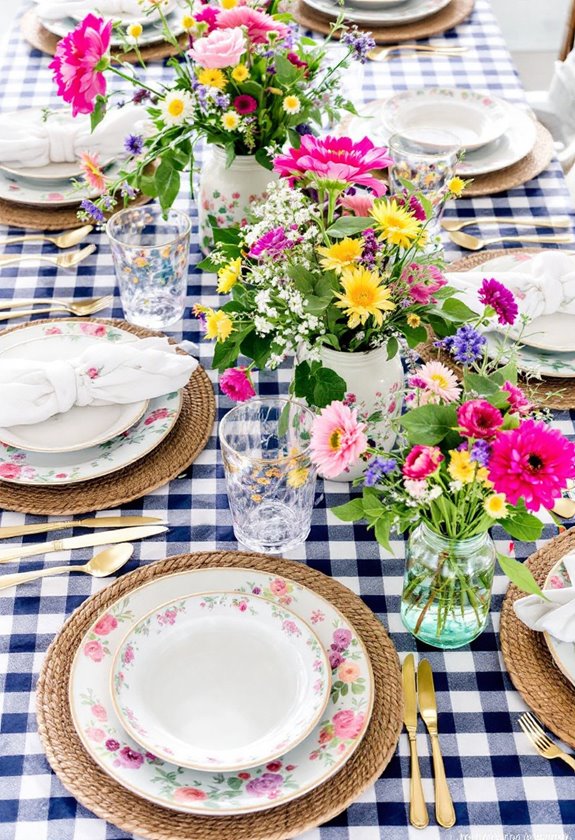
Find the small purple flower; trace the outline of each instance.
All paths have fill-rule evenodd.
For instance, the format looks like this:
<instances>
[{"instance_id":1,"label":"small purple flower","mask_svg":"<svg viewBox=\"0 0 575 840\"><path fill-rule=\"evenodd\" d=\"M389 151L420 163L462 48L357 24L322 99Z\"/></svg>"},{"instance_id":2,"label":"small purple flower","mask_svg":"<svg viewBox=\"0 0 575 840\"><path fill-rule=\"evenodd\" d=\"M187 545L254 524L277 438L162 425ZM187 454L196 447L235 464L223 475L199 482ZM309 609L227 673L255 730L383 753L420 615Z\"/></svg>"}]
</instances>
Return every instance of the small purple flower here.
<instances>
[{"instance_id":1,"label":"small purple flower","mask_svg":"<svg viewBox=\"0 0 575 840\"><path fill-rule=\"evenodd\" d=\"M470 455L472 459L478 462L481 467L487 467L491 454L491 445L485 440L477 440L471 447Z\"/></svg>"},{"instance_id":2,"label":"small purple flower","mask_svg":"<svg viewBox=\"0 0 575 840\"><path fill-rule=\"evenodd\" d=\"M257 595L261 594L261 587L257 586L256 586L252 588L252 594Z\"/></svg>"},{"instance_id":3,"label":"small purple flower","mask_svg":"<svg viewBox=\"0 0 575 840\"><path fill-rule=\"evenodd\" d=\"M344 651L348 647L350 643L352 638L352 632L346 629L336 629L333 634L332 648L340 651Z\"/></svg>"},{"instance_id":4,"label":"small purple flower","mask_svg":"<svg viewBox=\"0 0 575 840\"><path fill-rule=\"evenodd\" d=\"M142 152L144 145L144 139L142 135L130 134L125 138L124 143L124 147L127 152L135 156L140 155Z\"/></svg>"},{"instance_id":5,"label":"small purple flower","mask_svg":"<svg viewBox=\"0 0 575 840\"><path fill-rule=\"evenodd\" d=\"M314 132L310 125L305 123L301 123L296 125L295 129L297 133L301 136L309 135L313 135Z\"/></svg>"},{"instance_id":6,"label":"small purple flower","mask_svg":"<svg viewBox=\"0 0 575 840\"><path fill-rule=\"evenodd\" d=\"M375 259L380 247L375 231L371 228L368 228L363 231L362 237L363 241L362 260L368 267L373 267L375 264Z\"/></svg>"},{"instance_id":7,"label":"small purple flower","mask_svg":"<svg viewBox=\"0 0 575 840\"><path fill-rule=\"evenodd\" d=\"M120 187L120 192L121 196L129 199L133 199L137 194L137 190L127 182L123 182Z\"/></svg>"},{"instance_id":8,"label":"small purple flower","mask_svg":"<svg viewBox=\"0 0 575 840\"><path fill-rule=\"evenodd\" d=\"M392 458L384 458L376 456L369 464L364 476L364 485L369 487L373 486L379 482L383 476L393 472L397 467L397 462Z\"/></svg>"},{"instance_id":9,"label":"small purple flower","mask_svg":"<svg viewBox=\"0 0 575 840\"><path fill-rule=\"evenodd\" d=\"M110 738L105 743L106 749L112 752L114 752L118 750L120 746L119 742L117 740Z\"/></svg>"},{"instance_id":10,"label":"small purple flower","mask_svg":"<svg viewBox=\"0 0 575 840\"><path fill-rule=\"evenodd\" d=\"M283 225L270 230L258 239L251 248L248 255L257 259L263 255L271 257L279 256L284 251L293 248L295 243L287 237Z\"/></svg>"},{"instance_id":11,"label":"small purple flower","mask_svg":"<svg viewBox=\"0 0 575 840\"><path fill-rule=\"evenodd\" d=\"M344 659L340 652L336 650L332 650L328 652L328 657L330 664L331 668L334 669L338 668L342 663Z\"/></svg>"},{"instance_id":12,"label":"small purple flower","mask_svg":"<svg viewBox=\"0 0 575 840\"><path fill-rule=\"evenodd\" d=\"M140 752L133 750L129 747L122 748L117 755L117 765L130 769L138 769L142 764L144 760L144 756Z\"/></svg>"},{"instance_id":13,"label":"small purple flower","mask_svg":"<svg viewBox=\"0 0 575 840\"><path fill-rule=\"evenodd\" d=\"M459 328L454 336L450 336L437 343L451 354L459 364L468 365L482 358L487 339L482 335L473 327L469 325L464 325Z\"/></svg>"},{"instance_id":14,"label":"small purple flower","mask_svg":"<svg viewBox=\"0 0 575 840\"><path fill-rule=\"evenodd\" d=\"M358 31L357 26L355 26L342 36L341 42L350 48L352 52L352 58L363 64L366 63L368 53L375 48L375 42L370 33Z\"/></svg>"},{"instance_id":15,"label":"small purple flower","mask_svg":"<svg viewBox=\"0 0 575 840\"><path fill-rule=\"evenodd\" d=\"M249 781L246 785L245 790L250 794L258 797L262 797L274 792L283 784L283 777L277 773L265 773L260 776Z\"/></svg>"},{"instance_id":16,"label":"small purple flower","mask_svg":"<svg viewBox=\"0 0 575 840\"><path fill-rule=\"evenodd\" d=\"M132 102L135 104L140 104L149 99L150 97L150 92L143 88L138 88L132 97Z\"/></svg>"},{"instance_id":17,"label":"small purple flower","mask_svg":"<svg viewBox=\"0 0 575 840\"><path fill-rule=\"evenodd\" d=\"M83 199L80 206L83 211L92 217L92 219L98 223L102 223L106 220L104 214L100 208L93 202L87 199Z\"/></svg>"},{"instance_id":18,"label":"small purple flower","mask_svg":"<svg viewBox=\"0 0 575 840\"><path fill-rule=\"evenodd\" d=\"M518 307L513 293L501 283L493 279L484 279L478 293L478 296L481 303L492 308L497 316L499 324L504 325L512 325L516 320L518 313Z\"/></svg>"}]
</instances>

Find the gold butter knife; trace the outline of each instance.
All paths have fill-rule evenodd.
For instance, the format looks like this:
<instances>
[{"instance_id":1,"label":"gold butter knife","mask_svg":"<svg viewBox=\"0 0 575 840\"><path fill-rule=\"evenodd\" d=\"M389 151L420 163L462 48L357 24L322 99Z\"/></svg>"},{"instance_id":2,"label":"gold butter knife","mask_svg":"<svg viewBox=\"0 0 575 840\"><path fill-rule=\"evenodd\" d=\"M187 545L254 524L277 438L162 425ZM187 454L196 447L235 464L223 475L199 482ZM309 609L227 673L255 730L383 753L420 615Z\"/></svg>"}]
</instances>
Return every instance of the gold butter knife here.
<instances>
[{"instance_id":1,"label":"gold butter knife","mask_svg":"<svg viewBox=\"0 0 575 840\"><path fill-rule=\"evenodd\" d=\"M86 528L114 528L150 525L164 524L163 520L157 517L137 516L114 517L110 516L66 521L50 522L17 526L10 526L0 527L0 539L22 536L29 534L37 534L77 527Z\"/></svg>"},{"instance_id":2,"label":"gold butter knife","mask_svg":"<svg viewBox=\"0 0 575 840\"><path fill-rule=\"evenodd\" d=\"M422 786L416 742L417 720L417 702L415 676L414 656L410 653L405 658L402 670L402 679L404 703L404 723L409 737L411 762L410 801L409 819L412 825L417 828L424 828L429 824L429 819Z\"/></svg>"},{"instance_id":3,"label":"gold butter knife","mask_svg":"<svg viewBox=\"0 0 575 840\"><path fill-rule=\"evenodd\" d=\"M435 811L437 823L443 827L450 828L456 823L456 817L451 796L447 782L438 738L437 709L432 671L430 663L426 659L419 661L417 682L418 688L418 699L420 713L427 727L431 739L435 784Z\"/></svg>"},{"instance_id":4,"label":"gold butter knife","mask_svg":"<svg viewBox=\"0 0 575 840\"><path fill-rule=\"evenodd\" d=\"M169 528L161 526L148 526L135 528L125 528L83 536L67 538L44 543L35 544L30 546L21 546L15 549L0 554L0 564L22 558L64 550L97 546L139 540L166 532Z\"/></svg>"}]
</instances>

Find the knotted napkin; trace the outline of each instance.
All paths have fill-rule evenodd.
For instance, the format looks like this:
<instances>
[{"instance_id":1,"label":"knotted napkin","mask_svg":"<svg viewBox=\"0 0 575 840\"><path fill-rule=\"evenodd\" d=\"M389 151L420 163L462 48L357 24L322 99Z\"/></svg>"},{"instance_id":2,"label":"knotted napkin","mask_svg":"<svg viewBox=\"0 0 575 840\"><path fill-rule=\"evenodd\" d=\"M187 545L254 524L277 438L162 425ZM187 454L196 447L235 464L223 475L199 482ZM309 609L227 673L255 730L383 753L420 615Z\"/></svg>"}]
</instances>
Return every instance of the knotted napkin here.
<instances>
[{"instance_id":1,"label":"knotted napkin","mask_svg":"<svg viewBox=\"0 0 575 840\"><path fill-rule=\"evenodd\" d=\"M552 314L558 311L575 315L575 256L559 251L548 250L536 255L521 255L512 267L501 267L509 258L503 257L490 261L489 264L467 272L450 273L446 275L450 285L464 293L465 301L473 310L478 311L477 291L485 278L494 278L502 283L514 293L520 313L532 319L544 315Z\"/></svg>"},{"instance_id":2,"label":"knotted napkin","mask_svg":"<svg viewBox=\"0 0 575 840\"><path fill-rule=\"evenodd\" d=\"M72 117L63 121L60 116L42 122L39 115L37 124L32 124L16 114L0 114L0 162L7 166L43 167L49 163L72 162L77 161L82 152L99 153L103 162L106 158L115 157L124 153L123 142L127 135L134 132L136 124L148 117L144 106L127 106L109 112L92 134L90 128L90 120L88 116Z\"/></svg>"},{"instance_id":3,"label":"knotted napkin","mask_svg":"<svg viewBox=\"0 0 575 840\"><path fill-rule=\"evenodd\" d=\"M73 406L127 404L154 398L181 389L199 363L193 357L177 353L174 345L169 344L167 339L154 337L128 343L115 344L98 340L74 359L47 362L0 358L0 426L27 425L41 422L56 414L66 412Z\"/></svg>"},{"instance_id":4,"label":"knotted napkin","mask_svg":"<svg viewBox=\"0 0 575 840\"><path fill-rule=\"evenodd\" d=\"M517 600L514 604L514 609L518 618L531 629L535 631L547 631L556 639L566 642L575 642L575 586L565 587L545 590L545 594L549 601L543 600L540 596L532 595ZM571 581L575 581L575 554L571 554L562 559Z\"/></svg>"},{"instance_id":5,"label":"knotted napkin","mask_svg":"<svg viewBox=\"0 0 575 840\"><path fill-rule=\"evenodd\" d=\"M46 21L56 20L70 16L81 18L90 13L97 13L105 17L120 18L126 14L143 18L144 12L143 3L138 0L97 0L97 2L86 2L86 0L63 0L59 2L55 0L41 0L37 4L36 11L39 18Z\"/></svg>"}]
</instances>

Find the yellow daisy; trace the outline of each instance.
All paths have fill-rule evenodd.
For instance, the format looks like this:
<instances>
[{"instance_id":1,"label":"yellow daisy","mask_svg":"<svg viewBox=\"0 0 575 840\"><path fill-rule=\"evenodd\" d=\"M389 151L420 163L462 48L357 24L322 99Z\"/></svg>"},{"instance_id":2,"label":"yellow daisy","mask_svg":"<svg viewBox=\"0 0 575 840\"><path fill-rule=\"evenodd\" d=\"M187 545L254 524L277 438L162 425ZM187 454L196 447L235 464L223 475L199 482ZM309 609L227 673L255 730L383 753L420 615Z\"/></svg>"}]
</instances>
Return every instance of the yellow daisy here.
<instances>
[{"instance_id":1,"label":"yellow daisy","mask_svg":"<svg viewBox=\"0 0 575 840\"><path fill-rule=\"evenodd\" d=\"M127 36L131 39L136 40L142 35L143 31L143 26L139 23L132 23L127 27L126 32Z\"/></svg>"},{"instance_id":2,"label":"yellow daisy","mask_svg":"<svg viewBox=\"0 0 575 840\"><path fill-rule=\"evenodd\" d=\"M447 185L449 191L454 197L459 198L462 194L466 186L466 181L458 176L453 176L449 181Z\"/></svg>"},{"instance_id":3,"label":"yellow daisy","mask_svg":"<svg viewBox=\"0 0 575 840\"><path fill-rule=\"evenodd\" d=\"M223 127L227 130L231 131L236 130L239 124L240 120L238 114L234 111L230 111L225 112L222 116L221 120Z\"/></svg>"},{"instance_id":4,"label":"yellow daisy","mask_svg":"<svg viewBox=\"0 0 575 840\"><path fill-rule=\"evenodd\" d=\"M222 311L212 311L206 313L206 330L205 335L207 339L219 341L223 342L227 339L233 330L233 324L232 320L228 314Z\"/></svg>"},{"instance_id":5,"label":"yellow daisy","mask_svg":"<svg viewBox=\"0 0 575 840\"><path fill-rule=\"evenodd\" d=\"M291 114L297 114L301 109L301 104L300 100L297 96L293 95L287 95L283 100L283 108L286 113Z\"/></svg>"},{"instance_id":6,"label":"yellow daisy","mask_svg":"<svg viewBox=\"0 0 575 840\"><path fill-rule=\"evenodd\" d=\"M218 271L218 279L217 290L219 294L228 294L239 278L241 271L241 257L238 257L230 262L229 264Z\"/></svg>"},{"instance_id":7,"label":"yellow daisy","mask_svg":"<svg viewBox=\"0 0 575 840\"><path fill-rule=\"evenodd\" d=\"M246 80L250 76L249 71L245 64L239 64L232 69L231 75L234 81L240 83Z\"/></svg>"},{"instance_id":8,"label":"yellow daisy","mask_svg":"<svg viewBox=\"0 0 575 840\"><path fill-rule=\"evenodd\" d=\"M485 499L484 504L484 508L486 512L491 518L496 519L506 518L507 514L506 494L500 493L495 493Z\"/></svg>"},{"instance_id":9,"label":"yellow daisy","mask_svg":"<svg viewBox=\"0 0 575 840\"><path fill-rule=\"evenodd\" d=\"M227 80L223 72L219 69L214 68L212 69L203 69L198 74L198 82L203 85L216 88L222 90L227 86Z\"/></svg>"},{"instance_id":10,"label":"yellow daisy","mask_svg":"<svg viewBox=\"0 0 575 840\"><path fill-rule=\"evenodd\" d=\"M238 0L221 0L221 5L223 9L231 9L237 6Z\"/></svg>"},{"instance_id":11,"label":"yellow daisy","mask_svg":"<svg viewBox=\"0 0 575 840\"><path fill-rule=\"evenodd\" d=\"M448 472L453 480L466 484L473 482L475 478L476 472L477 462L471 460L469 452L465 450L461 451L455 450L450 451L450 462L448 468Z\"/></svg>"},{"instance_id":12,"label":"yellow daisy","mask_svg":"<svg viewBox=\"0 0 575 840\"><path fill-rule=\"evenodd\" d=\"M194 17L188 14L184 14L181 19L181 25L185 31L189 31L193 29L196 25L196 21Z\"/></svg>"},{"instance_id":13,"label":"yellow daisy","mask_svg":"<svg viewBox=\"0 0 575 840\"><path fill-rule=\"evenodd\" d=\"M352 329L360 324L364 325L369 317L373 316L378 326L383 323L385 311L392 311L396 306L390 299L390 289L382 283L379 275L364 268L352 266L342 269L341 281L343 293L336 292L336 296L341 299L335 305L344 310L348 318L348 327Z\"/></svg>"},{"instance_id":14,"label":"yellow daisy","mask_svg":"<svg viewBox=\"0 0 575 840\"><path fill-rule=\"evenodd\" d=\"M420 316L414 313L410 313L407 317L407 324L412 328L416 328L420 326L421 320Z\"/></svg>"},{"instance_id":15,"label":"yellow daisy","mask_svg":"<svg viewBox=\"0 0 575 840\"><path fill-rule=\"evenodd\" d=\"M347 237L327 247L323 246L316 249L319 254L323 257L320 261L320 265L327 270L335 270L339 275L344 267L350 266L361 257L362 253L363 244L362 240L355 240Z\"/></svg>"},{"instance_id":16,"label":"yellow daisy","mask_svg":"<svg viewBox=\"0 0 575 840\"><path fill-rule=\"evenodd\" d=\"M391 244L404 248L409 248L414 241L419 237L422 231L420 222L406 209L398 205L396 200L379 199L375 201L370 213L376 222L379 232L379 238Z\"/></svg>"}]
</instances>

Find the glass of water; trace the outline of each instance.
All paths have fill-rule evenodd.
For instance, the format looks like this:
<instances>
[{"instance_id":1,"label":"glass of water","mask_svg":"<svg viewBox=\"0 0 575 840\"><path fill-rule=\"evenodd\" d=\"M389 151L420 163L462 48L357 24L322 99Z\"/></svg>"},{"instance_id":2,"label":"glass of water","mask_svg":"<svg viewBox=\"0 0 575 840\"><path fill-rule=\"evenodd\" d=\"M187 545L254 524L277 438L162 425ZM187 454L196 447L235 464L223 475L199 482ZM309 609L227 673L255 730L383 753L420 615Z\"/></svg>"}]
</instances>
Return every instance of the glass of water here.
<instances>
[{"instance_id":1,"label":"glass of water","mask_svg":"<svg viewBox=\"0 0 575 840\"><path fill-rule=\"evenodd\" d=\"M113 215L107 223L106 227L119 286L122 305L126 319L132 324L153 329L163 329L179 321L184 313L190 245L191 220L185 213L172 209L168 211L165 218L162 209L157 204L125 209Z\"/></svg>"},{"instance_id":2,"label":"glass of water","mask_svg":"<svg viewBox=\"0 0 575 840\"><path fill-rule=\"evenodd\" d=\"M316 476L316 470L311 462L309 447L314 414L310 409L295 401L285 398L254 399L239 404L224 416L220 424L219 433L225 471L228 496L235 536L240 543L253 550L270 553L286 552L304 542L310 531Z\"/></svg>"}]
</instances>

